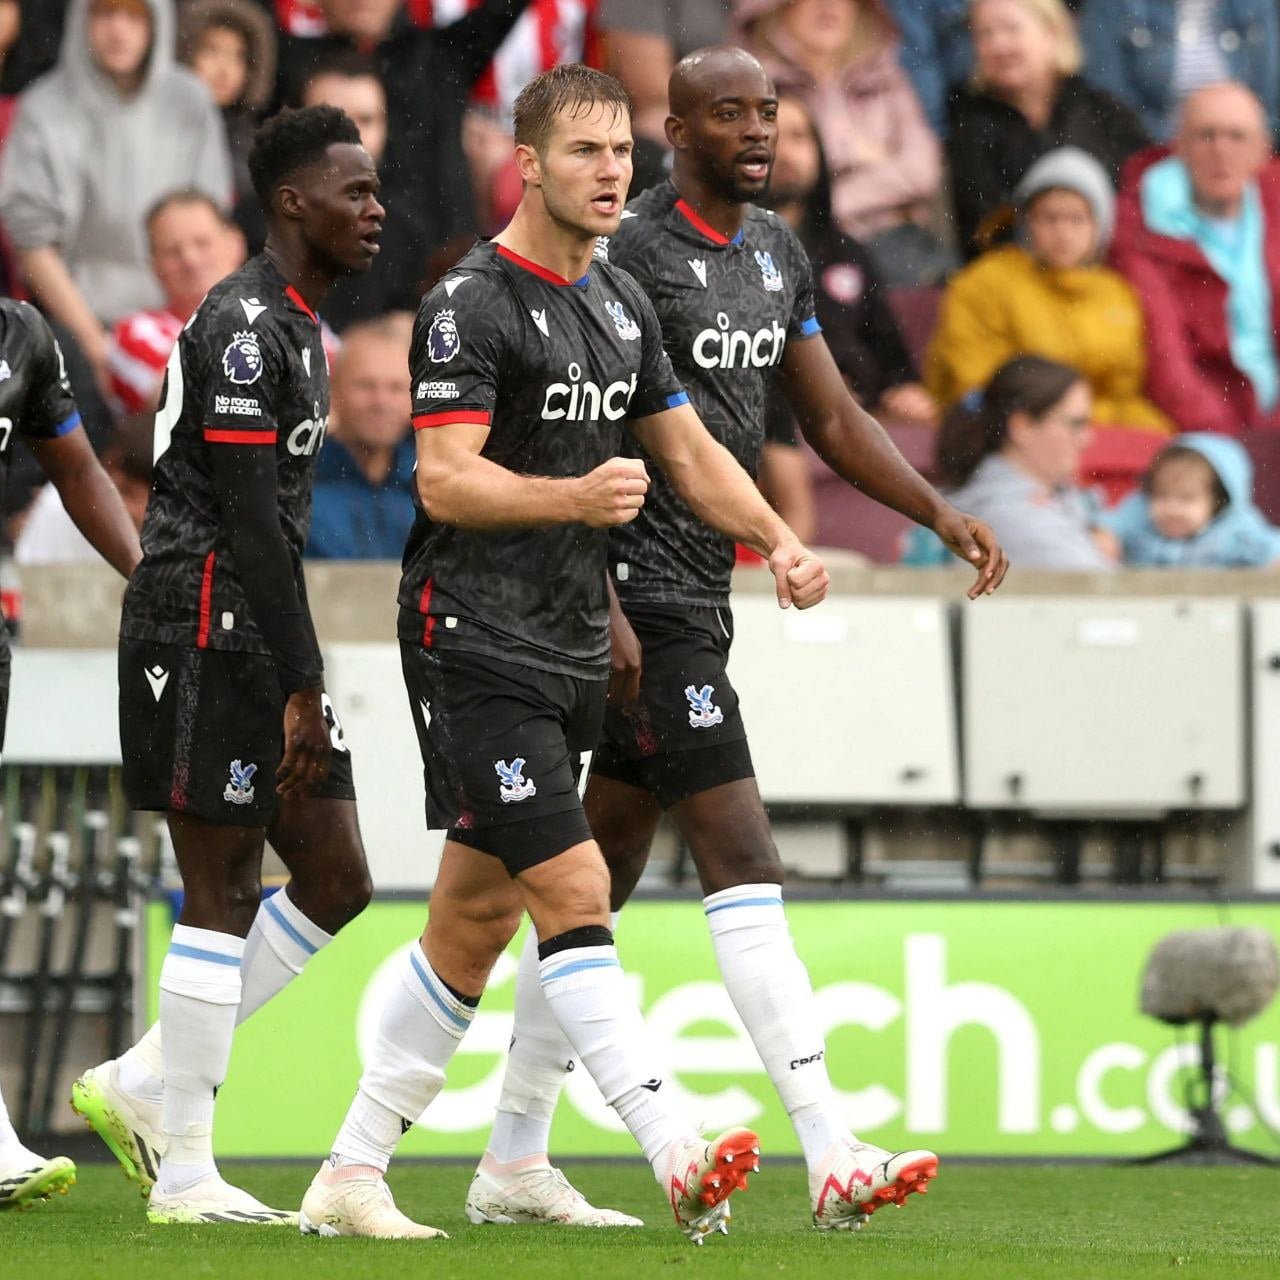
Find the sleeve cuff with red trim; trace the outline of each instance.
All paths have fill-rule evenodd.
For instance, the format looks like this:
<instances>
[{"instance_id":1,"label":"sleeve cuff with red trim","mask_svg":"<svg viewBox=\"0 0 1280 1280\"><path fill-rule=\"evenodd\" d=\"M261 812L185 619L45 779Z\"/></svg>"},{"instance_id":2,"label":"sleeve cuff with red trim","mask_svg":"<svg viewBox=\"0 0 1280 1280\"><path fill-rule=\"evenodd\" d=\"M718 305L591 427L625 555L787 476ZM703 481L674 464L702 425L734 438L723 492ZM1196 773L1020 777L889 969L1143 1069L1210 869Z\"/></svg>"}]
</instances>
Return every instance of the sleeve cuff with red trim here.
<instances>
[{"instance_id":1,"label":"sleeve cuff with red trim","mask_svg":"<svg viewBox=\"0 0 1280 1280\"><path fill-rule=\"evenodd\" d=\"M413 430L419 430L455 424L491 425L491 413L486 410L449 409L444 411L417 414L412 417Z\"/></svg>"}]
</instances>

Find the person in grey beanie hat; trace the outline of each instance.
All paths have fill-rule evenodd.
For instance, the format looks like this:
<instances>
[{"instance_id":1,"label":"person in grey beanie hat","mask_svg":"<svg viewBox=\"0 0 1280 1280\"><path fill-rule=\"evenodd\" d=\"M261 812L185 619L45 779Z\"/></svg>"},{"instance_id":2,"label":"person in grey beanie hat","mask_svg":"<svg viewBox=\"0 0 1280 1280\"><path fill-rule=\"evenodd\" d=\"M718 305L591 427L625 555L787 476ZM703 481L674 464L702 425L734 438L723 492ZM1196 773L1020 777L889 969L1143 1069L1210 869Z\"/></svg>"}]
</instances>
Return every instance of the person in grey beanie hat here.
<instances>
[{"instance_id":1,"label":"person in grey beanie hat","mask_svg":"<svg viewBox=\"0 0 1280 1280\"><path fill-rule=\"evenodd\" d=\"M1095 157L1078 147L1064 146L1048 152L1033 164L1015 188L1014 203L1018 216L1018 240L1025 248L1030 243L1026 213L1039 195L1053 189L1074 192L1083 197L1088 204L1093 216L1095 235L1092 261L1101 260L1109 247L1115 223L1115 193L1105 169Z\"/></svg>"}]
</instances>

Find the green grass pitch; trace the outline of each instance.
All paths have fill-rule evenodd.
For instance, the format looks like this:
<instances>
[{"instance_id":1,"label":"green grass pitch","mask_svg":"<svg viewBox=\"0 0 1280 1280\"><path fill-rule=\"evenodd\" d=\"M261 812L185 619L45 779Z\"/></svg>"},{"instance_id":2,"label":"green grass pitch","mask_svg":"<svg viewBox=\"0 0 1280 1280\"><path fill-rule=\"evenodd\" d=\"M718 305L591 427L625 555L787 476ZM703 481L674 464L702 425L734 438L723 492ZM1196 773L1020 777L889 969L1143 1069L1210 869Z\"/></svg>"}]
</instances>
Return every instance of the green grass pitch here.
<instances>
[{"instance_id":1,"label":"green grass pitch","mask_svg":"<svg viewBox=\"0 0 1280 1280\"><path fill-rule=\"evenodd\" d=\"M805 1177L799 1164L767 1164L749 1192L736 1198L732 1232L695 1249L676 1233L647 1170L638 1163L565 1165L566 1171L591 1198L647 1218L644 1230L600 1232L548 1227L472 1227L460 1211L470 1171L460 1165L403 1165L392 1172L392 1187L406 1212L452 1233L449 1241L412 1243L303 1239L290 1229L147 1226L142 1201L114 1166L88 1165L70 1195L0 1216L0 1275L47 1280L182 1280L186 1277L245 1277L285 1280L396 1276L449 1280L512 1277L638 1280L647 1277L864 1277L874 1280L929 1276L979 1280L1084 1280L1095 1277L1280 1277L1280 1171L1265 1169L1146 1169L1092 1166L950 1165L945 1162L928 1196L879 1211L861 1233L819 1233L808 1226ZM296 1206L313 1170L311 1166L229 1164L224 1172L271 1204Z\"/></svg>"}]
</instances>

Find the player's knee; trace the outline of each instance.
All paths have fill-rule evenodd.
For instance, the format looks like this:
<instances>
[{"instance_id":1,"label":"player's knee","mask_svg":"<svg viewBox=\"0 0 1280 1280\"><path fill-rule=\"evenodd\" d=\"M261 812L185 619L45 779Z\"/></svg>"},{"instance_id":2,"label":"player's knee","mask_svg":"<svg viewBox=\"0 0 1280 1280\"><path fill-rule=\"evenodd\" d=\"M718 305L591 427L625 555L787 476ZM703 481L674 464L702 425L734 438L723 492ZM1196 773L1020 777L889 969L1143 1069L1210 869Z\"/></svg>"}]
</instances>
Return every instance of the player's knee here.
<instances>
[{"instance_id":1,"label":"player's knee","mask_svg":"<svg viewBox=\"0 0 1280 1280\"><path fill-rule=\"evenodd\" d=\"M367 867L361 866L319 885L309 885L298 906L306 915L328 933L335 934L357 917L370 903L373 893L373 886Z\"/></svg>"},{"instance_id":2,"label":"player's knee","mask_svg":"<svg viewBox=\"0 0 1280 1280\"><path fill-rule=\"evenodd\" d=\"M565 923L565 927L577 927L581 925L606 923L609 917L611 880L609 870L603 859L598 859L579 868L571 881L561 883L555 901L556 915Z\"/></svg>"}]
</instances>

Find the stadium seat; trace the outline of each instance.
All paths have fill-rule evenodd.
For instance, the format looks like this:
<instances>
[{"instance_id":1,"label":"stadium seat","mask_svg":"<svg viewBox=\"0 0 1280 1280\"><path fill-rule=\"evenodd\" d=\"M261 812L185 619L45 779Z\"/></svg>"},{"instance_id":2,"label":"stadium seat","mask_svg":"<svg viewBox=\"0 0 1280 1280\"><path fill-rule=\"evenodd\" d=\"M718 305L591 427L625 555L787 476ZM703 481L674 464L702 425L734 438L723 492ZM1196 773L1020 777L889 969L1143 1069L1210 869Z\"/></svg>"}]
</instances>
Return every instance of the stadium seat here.
<instances>
[{"instance_id":1,"label":"stadium seat","mask_svg":"<svg viewBox=\"0 0 1280 1280\"><path fill-rule=\"evenodd\" d=\"M1113 505L1133 490L1155 456L1169 441L1169 436L1156 432L1120 427L1096 427L1082 460L1081 479L1084 484L1101 487L1108 505Z\"/></svg>"},{"instance_id":2,"label":"stadium seat","mask_svg":"<svg viewBox=\"0 0 1280 1280\"><path fill-rule=\"evenodd\" d=\"M1240 438L1254 465L1254 499L1256 504L1270 522L1280 525L1280 432L1268 430L1242 433Z\"/></svg>"},{"instance_id":3,"label":"stadium seat","mask_svg":"<svg viewBox=\"0 0 1280 1280\"><path fill-rule=\"evenodd\" d=\"M891 308L901 328L909 349L917 364L922 366L928 346L935 328L943 291L941 286L919 286L915 287L896 287L888 289L888 297Z\"/></svg>"},{"instance_id":4,"label":"stadium seat","mask_svg":"<svg viewBox=\"0 0 1280 1280\"><path fill-rule=\"evenodd\" d=\"M839 547L858 552L877 563L897 563L901 538L913 526L908 519L863 495L833 473L807 445L802 445L809 460L818 517L818 544L827 547ZM926 426L886 423L884 428L913 467L928 475L932 466L933 429Z\"/></svg>"}]
</instances>

